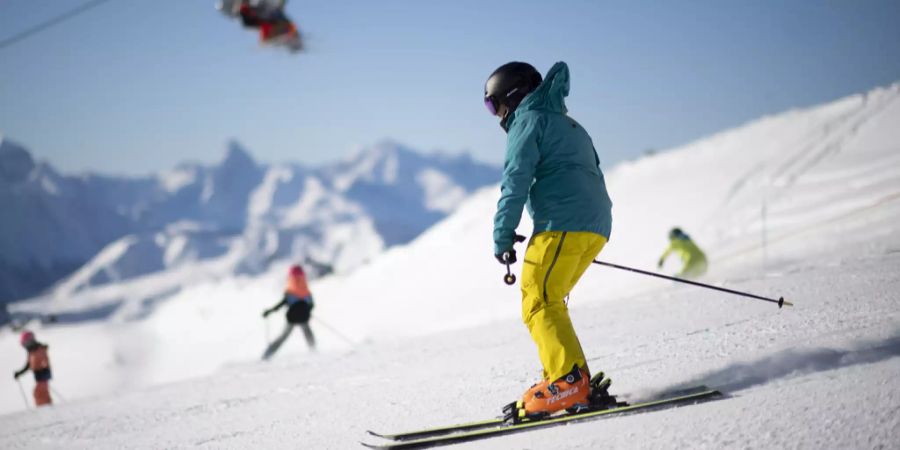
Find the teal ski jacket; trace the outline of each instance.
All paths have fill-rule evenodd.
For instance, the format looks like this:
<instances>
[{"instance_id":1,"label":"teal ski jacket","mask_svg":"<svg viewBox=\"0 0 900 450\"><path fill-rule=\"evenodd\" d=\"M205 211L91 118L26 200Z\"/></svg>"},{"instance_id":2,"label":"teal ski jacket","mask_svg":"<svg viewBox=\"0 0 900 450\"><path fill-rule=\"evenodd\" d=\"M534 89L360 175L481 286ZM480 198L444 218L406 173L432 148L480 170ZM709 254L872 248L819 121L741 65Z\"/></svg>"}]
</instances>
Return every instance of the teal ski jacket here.
<instances>
[{"instance_id":1,"label":"teal ski jacket","mask_svg":"<svg viewBox=\"0 0 900 450\"><path fill-rule=\"evenodd\" d=\"M564 99L569 94L569 71L565 62L558 62L552 67L536 90L527 95L508 119L508 137L500 199L494 219L493 237L496 255L513 248L514 231L520 223L523 206L527 206L534 223L534 233L549 231L585 231L599 234L609 239L611 230L611 203L606 189L604 176L599 167L600 161L589 135L583 127L567 115Z\"/></svg>"}]
</instances>

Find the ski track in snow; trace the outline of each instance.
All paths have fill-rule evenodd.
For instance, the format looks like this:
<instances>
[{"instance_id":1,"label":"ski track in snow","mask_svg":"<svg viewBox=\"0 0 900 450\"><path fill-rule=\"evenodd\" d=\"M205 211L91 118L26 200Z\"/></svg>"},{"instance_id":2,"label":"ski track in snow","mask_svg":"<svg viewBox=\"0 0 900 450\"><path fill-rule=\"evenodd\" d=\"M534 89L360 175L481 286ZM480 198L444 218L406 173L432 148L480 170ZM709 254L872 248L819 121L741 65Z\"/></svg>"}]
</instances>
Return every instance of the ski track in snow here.
<instances>
[{"instance_id":1,"label":"ski track in snow","mask_svg":"<svg viewBox=\"0 0 900 450\"><path fill-rule=\"evenodd\" d=\"M678 149L607 171L615 208L614 236L600 258L647 269L661 253L667 228L680 224L708 250L713 266L703 282L790 300L797 306L790 308L592 266L570 298L571 315L593 371L603 370L613 379L612 392L631 402L684 386L705 384L725 390L729 396L713 402L579 423L463 444L456 448L811 448L896 448L900 438L900 223L898 138L900 84L811 109L768 118ZM204 281L106 322L71 322L37 330L51 344L55 388L67 398L54 407L24 412L16 384L0 385L4 415L0 417L0 448L358 448L358 440L377 441L364 430L392 432L491 417L539 378L535 349L518 315L518 289L501 285L502 268L489 257L490 222L496 189L478 191L449 217L407 246L394 248L354 274L325 279L312 285L318 301L313 328L323 344L319 353L308 353L294 336L270 363L257 363L266 331L273 335L281 324L259 325L258 312L276 301L282 273ZM18 368L24 356L11 333L0 332L0 373ZM759 217L760 198L766 195L768 218ZM84 308L103 307L100 295ZM760 244L764 224L767 246Z\"/></svg>"}]
</instances>

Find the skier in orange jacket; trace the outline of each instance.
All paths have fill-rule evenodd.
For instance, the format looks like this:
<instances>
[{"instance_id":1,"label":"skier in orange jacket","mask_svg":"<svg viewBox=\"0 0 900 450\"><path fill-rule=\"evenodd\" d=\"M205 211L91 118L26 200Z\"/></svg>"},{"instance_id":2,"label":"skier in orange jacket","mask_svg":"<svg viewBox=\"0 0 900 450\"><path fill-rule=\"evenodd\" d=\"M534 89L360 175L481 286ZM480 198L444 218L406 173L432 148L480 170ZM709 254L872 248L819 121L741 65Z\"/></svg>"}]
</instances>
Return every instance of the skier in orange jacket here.
<instances>
[{"instance_id":1,"label":"skier in orange jacket","mask_svg":"<svg viewBox=\"0 0 900 450\"><path fill-rule=\"evenodd\" d=\"M30 369L33 372L36 384L33 393L34 399L36 406L42 406L52 404L49 387L49 382L52 377L47 350L48 346L37 341L34 334L29 331L25 331L21 334L20 341L21 345L28 351L28 357L25 365L21 370L14 372L14 378L17 379Z\"/></svg>"},{"instance_id":2,"label":"skier in orange jacket","mask_svg":"<svg viewBox=\"0 0 900 450\"><path fill-rule=\"evenodd\" d=\"M264 318L287 305L286 318L287 322L283 332L267 348L262 358L266 361L276 352L292 332L296 324L302 330L308 346L311 350L315 350L315 338L308 324L314 304L313 298L309 289L303 269L298 265L293 265L290 269L287 282L287 286L282 299L279 303L263 312Z\"/></svg>"}]
</instances>

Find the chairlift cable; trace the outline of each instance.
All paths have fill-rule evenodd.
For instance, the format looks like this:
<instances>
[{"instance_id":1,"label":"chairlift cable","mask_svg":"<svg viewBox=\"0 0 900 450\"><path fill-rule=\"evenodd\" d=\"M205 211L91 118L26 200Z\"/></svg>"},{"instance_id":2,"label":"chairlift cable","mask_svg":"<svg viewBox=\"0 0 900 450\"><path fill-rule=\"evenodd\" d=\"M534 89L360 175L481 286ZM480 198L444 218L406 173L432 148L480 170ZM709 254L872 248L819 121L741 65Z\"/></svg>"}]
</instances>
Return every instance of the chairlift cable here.
<instances>
[{"instance_id":1,"label":"chairlift cable","mask_svg":"<svg viewBox=\"0 0 900 450\"><path fill-rule=\"evenodd\" d=\"M33 26L6 39L0 40L0 50L12 45L31 36L61 23L65 21L90 10L111 0L91 0L75 8L39 24Z\"/></svg>"}]
</instances>

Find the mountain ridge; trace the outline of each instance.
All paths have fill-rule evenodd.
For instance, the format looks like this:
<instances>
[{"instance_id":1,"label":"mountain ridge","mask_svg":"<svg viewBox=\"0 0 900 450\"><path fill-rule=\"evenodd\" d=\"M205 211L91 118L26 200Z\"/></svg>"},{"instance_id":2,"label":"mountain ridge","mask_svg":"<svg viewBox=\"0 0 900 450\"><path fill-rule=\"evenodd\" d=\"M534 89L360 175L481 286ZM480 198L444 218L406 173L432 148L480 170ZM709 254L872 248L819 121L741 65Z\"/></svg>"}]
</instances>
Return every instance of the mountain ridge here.
<instances>
[{"instance_id":1,"label":"mountain ridge","mask_svg":"<svg viewBox=\"0 0 900 450\"><path fill-rule=\"evenodd\" d=\"M425 155L389 139L360 149L344 159L315 168L295 163L259 164L248 149L236 140L229 140L220 160L212 163L185 162L148 176L120 176L91 173L68 175L58 173L49 163L36 161L24 145L0 137L0 197L11 212L0 221L0 265L10 276L0 278L0 302L32 296L58 282L69 292L88 286L147 274L170 267L173 261L184 263L231 255L237 272L256 272L277 259L315 255L314 259L347 271L386 247L406 242L449 213L468 192L499 179L499 170L465 156ZM327 237L330 227L354 229L365 249L358 258L338 258L339 248L354 240L348 235L340 239ZM130 260L127 270L115 269L115 253ZM96 273L77 273L83 284L63 279L81 269L93 268ZM139 249L149 257L145 268L128 249ZM190 258L179 252L192 247L198 257ZM402 178L404 185L393 184L390 176ZM420 172L424 181L414 179Z\"/></svg>"}]
</instances>

